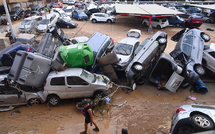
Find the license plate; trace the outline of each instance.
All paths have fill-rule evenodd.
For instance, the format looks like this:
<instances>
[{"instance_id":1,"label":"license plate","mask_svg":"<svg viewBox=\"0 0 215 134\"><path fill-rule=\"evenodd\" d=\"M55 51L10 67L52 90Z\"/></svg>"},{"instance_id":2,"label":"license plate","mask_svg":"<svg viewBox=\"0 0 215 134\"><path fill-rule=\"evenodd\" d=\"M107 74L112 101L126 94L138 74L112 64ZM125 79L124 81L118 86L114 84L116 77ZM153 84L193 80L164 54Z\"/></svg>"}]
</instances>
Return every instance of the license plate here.
<instances>
[{"instance_id":1,"label":"license plate","mask_svg":"<svg viewBox=\"0 0 215 134\"><path fill-rule=\"evenodd\" d=\"M196 21L196 23L200 23L200 21Z\"/></svg>"}]
</instances>

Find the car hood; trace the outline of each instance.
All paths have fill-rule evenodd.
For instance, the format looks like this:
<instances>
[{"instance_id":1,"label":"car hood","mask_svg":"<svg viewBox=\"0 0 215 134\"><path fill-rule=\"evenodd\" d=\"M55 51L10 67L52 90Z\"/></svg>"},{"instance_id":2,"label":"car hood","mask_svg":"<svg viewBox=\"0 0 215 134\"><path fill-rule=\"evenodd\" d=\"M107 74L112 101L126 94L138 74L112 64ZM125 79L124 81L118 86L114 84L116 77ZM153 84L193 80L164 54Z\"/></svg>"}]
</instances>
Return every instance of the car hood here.
<instances>
[{"instance_id":1,"label":"car hood","mask_svg":"<svg viewBox=\"0 0 215 134\"><path fill-rule=\"evenodd\" d=\"M97 79L96 80L94 84L105 86L107 86L107 85L110 81L110 79L106 76L98 74L95 74Z\"/></svg>"},{"instance_id":2,"label":"car hood","mask_svg":"<svg viewBox=\"0 0 215 134\"><path fill-rule=\"evenodd\" d=\"M18 27L23 29L26 28L26 29L31 27L31 25L21 25Z\"/></svg>"},{"instance_id":3,"label":"car hood","mask_svg":"<svg viewBox=\"0 0 215 134\"><path fill-rule=\"evenodd\" d=\"M128 55L126 56L117 54L118 59L120 59L120 61L116 64L123 66L122 63L130 61L129 60L130 55Z\"/></svg>"},{"instance_id":4,"label":"car hood","mask_svg":"<svg viewBox=\"0 0 215 134\"><path fill-rule=\"evenodd\" d=\"M38 25L37 29L40 30L42 30L47 29L47 25L45 25L39 24L41 25Z\"/></svg>"}]
</instances>

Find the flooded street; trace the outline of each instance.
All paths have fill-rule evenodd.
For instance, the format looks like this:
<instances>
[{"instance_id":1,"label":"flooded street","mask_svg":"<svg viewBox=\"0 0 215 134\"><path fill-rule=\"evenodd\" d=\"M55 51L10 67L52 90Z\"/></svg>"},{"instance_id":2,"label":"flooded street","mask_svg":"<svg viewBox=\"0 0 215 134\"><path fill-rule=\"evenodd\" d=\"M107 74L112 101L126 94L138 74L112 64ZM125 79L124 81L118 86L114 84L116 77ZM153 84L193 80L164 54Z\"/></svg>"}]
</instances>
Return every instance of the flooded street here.
<instances>
[{"instance_id":1,"label":"flooded street","mask_svg":"<svg viewBox=\"0 0 215 134\"><path fill-rule=\"evenodd\" d=\"M89 125L88 134L121 134L121 128L127 128L129 134L168 134L170 129L172 116L179 106L186 104L192 104L196 103L199 104L206 103L206 105L215 105L215 99L214 101L215 91L214 74L210 73L203 78L209 91L207 94L201 94L194 92L189 88L184 89L180 88L175 94L167 90L158 90L156 86L146 80L144 85L138 86L136 90L129 93L124 93L120 88L112 97L109 112L103 115L95 113L94 119L100 129L99 133L92 130L94 127ZM16 108L12 111L4 112L0 112L0 134L78 134L84 130L84 117L80 111L76 109L76 100L62 100L58 106L50 106L46 103L35 106L29 107L24 106ZM126 33L131 29L140 29L142 33L140 40L141 42L158 31L158 29L153 28L153 33L149 33L141 26L142 18L127 16L116 16L116 23L112 24L100 23L92 23L89 21L78 21L78 27L74 29L63 29L64 32L68 34L69 38L81 36L85 36L89 37L96 32L100 32L109 36L113 39L115 44L116 44L122 39L126 37ZM171 41L170 38L183 28L170 27L159 30L168 33L168 40L167 47L165 51L167 54L174 49L176 42ZM211 36L211 41L207 43L215 42L215 31L207 31L206 28L215 28L214 24L203 24L200 29ZM197 101L187 100L188 96L195 96ZM112 104L118 105L124 103L122 102L128 101L121 107L112 106ZM18 109L21 113L10 113Z\"/></svg>"}]
</instances>

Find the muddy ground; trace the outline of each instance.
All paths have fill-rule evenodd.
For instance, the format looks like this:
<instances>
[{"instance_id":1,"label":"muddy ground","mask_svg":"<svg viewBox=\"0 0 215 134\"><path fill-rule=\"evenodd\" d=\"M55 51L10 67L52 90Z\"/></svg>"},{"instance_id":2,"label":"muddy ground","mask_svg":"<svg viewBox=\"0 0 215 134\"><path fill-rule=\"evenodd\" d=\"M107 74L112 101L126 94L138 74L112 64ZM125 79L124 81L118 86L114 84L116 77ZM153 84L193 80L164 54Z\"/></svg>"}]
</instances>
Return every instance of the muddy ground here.
<instances>
[{"instance_id":1,"label":"muddy ground","mask_svg":"<svg viewBox=\"0 0 215 134\"><path fill-rule=\"evenodd\" d=\"M210 105L215 105L214 95L215 97L215 92L214 74L209 73L204 79L209 90L209 92L203 95L192 91L188 88L186 89L180 88L177 93L172 93L167 90L159 90L152 84L146 80L145 84L141 86L137 86L136 90L130 93L126 94L122 90L118 90L112 97L110 107L109 112L102 115L96 112L94 118L100 129L100 132L93 132L91 125L88 130L88 134L121 134L121 128L127 128L129 134L165 134L169 133L171 121L171 117L178 107L184 104L203 103ZM82 114L75 106L77 101L73 100L62 100L60 105L54 107L50 106L46 103L30 107L25 106L14 109L14 111L19 109L20 113L11 114L12 111L0 113L0 134L73 134L77 134L84 130L84 118ZM117 22L113 24L99 23L94 24L89 21L78 21L78 27L74 29L62 29L68 34L69 38L81 36L85 36L90 37L95 32L100 32L108 35L113 38L115 44L126 36L127 31L131 29L140 29L142 32L142 36L139 41L142 41L151 35L157 32L158 30L154 28L152 33L147 33L145 28L141 27L142 18L123 16L116 16ZM168 53L174 49L176 43L169 39L182 28L169 27L159 30L168 33L168 44L165 52ZM215 28L214 24L204 24L199 28L211 36L211 41L208 43L215 42L215 32L206 30L207 27ZM186 98L191 95L196 96L196 101L186 100ZM120 104L126 101L128 102L121 107L117 107L111 106L113 104ZM15 22L16 26L20 22Z\"/></svg>"}]
</instances>

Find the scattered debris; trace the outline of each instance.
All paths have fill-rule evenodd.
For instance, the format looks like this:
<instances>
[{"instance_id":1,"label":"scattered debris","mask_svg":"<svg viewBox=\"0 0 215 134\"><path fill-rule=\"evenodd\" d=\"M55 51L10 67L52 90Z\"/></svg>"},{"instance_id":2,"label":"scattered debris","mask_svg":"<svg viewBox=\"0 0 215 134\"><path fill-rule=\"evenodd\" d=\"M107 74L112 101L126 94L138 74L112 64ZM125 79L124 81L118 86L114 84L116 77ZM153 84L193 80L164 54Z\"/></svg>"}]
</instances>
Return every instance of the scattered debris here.
<instances>
[{"instance_id":1,"label":"scattered debris","mask_svg":"<svg viewBox=\"0 0 215 134\"><path fill-rule=\"evenodd\" d=\"M16 110L10 113L12 114L10 115L14 115L16 113L21 113L20 110L16 109L18 110Z\"/></svg>"},{"instance_id":2,"label":"scattered debris","mask_svg":"<svg viewBox=\"0 0 215 134\"><path fill-rule=\"evenodd\" d=\"M209 31L214 31L214 29L210 28L205 29Z\"/></svg>"},{"instance_id":3,"label":"scattered debris","mask_svg":"<svg viewBox=\"0 0 215 134\"><path fill-rule=\"evenodd\" d=\"M120 107L127 103L127 101L122 102L124 103L118 105L114 104L111 105L114 106Z\"/></svg>"},{"instance_id":4,"label":"scattered debris","mask_svg":"<svg viewBox=\"0 0 215 134\"><path fill-rule=\"evenodd\" d=\"M196 100L196 97L192 96L188 96L188 99L192 100Z\"/></svg>"},{"instance_id":5,"label":"scattered debris","mask_svg":"<svg viewBox=\"0 0 215 134\"><path fill-rule=\"evenodd\" d=\"M10 107L0 109L0 112L4 112L13 110L15 107L10 106Z\"/></svg>"}]
</instances>

